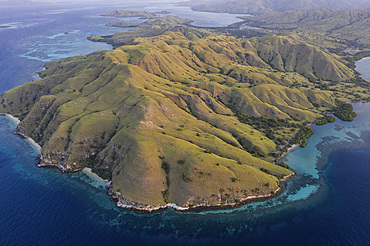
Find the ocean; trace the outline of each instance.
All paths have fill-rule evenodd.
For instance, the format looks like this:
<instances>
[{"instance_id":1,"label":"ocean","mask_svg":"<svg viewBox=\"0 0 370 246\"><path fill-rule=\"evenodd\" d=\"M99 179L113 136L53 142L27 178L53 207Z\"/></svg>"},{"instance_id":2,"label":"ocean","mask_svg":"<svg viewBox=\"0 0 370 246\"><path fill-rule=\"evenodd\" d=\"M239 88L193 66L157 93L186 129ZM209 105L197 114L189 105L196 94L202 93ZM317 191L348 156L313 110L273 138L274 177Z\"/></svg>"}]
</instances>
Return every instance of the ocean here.
<instances>
[{"instance_id":1,"label":"ocean","mask_svg":"<svg viewBox=\"0 0 370 246\"><path fill-rule=\"evenodd\" d=\"M353 122L344 122L337 119L334 123L321 126L311 126L316 133L309 138L306 148L297 148L286 155L284 160L298 173L296 177L284 183L284 192L271 199L251 202L233 209L192 212L178 212L171 209L151 214L139 214L117 208L106 192L104 184L83 173L63 174L54 169L37 168L35 164L39 152L26 141L13 134L16 125L6 117L0 116L0 245L368 245L370 241L370 160L370 103L354 103L354 107L358 115ZM192 19L196 25L211 26L225 26L239 20L234 15L193 12L188 8L166 3L154 3L148 6L138 3L102 3L94 7L75 4L10 7L0 7L0 26L11 26L0 30L0 93L37 78L33 75L42 68L45 62L75 55L84 55L99 49L112 49L108 44L86 41L88 35L109 35L123 28L105 27L106 23L117 19L98 15L118 9L146 9L152 11L170 10L172 14ZM365 79L370 77L370 58L357 62L357 69ZM140 22L139 18L130 18L125 20Z\"/></svg>"}]
</instances>

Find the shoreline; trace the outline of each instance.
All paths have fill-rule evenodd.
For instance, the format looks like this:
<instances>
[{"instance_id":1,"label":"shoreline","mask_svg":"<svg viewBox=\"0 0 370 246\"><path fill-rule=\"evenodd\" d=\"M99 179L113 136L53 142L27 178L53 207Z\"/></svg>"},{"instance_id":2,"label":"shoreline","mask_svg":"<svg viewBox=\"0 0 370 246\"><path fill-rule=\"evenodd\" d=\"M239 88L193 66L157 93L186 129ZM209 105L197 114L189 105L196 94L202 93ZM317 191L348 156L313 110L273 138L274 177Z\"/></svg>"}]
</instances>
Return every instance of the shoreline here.
<instances>
[{"instance_id":1,"label":"shoreline","mask_svg":"<svg viewBox=\"0 0 370 246\"><path fill-rule=\"evenodd\" d=\"M292 145L289 149L288 147L287 151L282 154L277 160L278 161L279 161L285 157L288 153L294 150L300 146L299 144L296 144Z\"/></svg>"},{"instance_id":2,"label":"shoreline","mask_svg":"<svg viewBox=\"0 0 370 246\"><path fill-rule=\"evenodd\" d=\"M146 206L142 205L139 205L134 202L124 199L120 199L119 197L121 193L108 189L108 193L116 203L116 206L122 209L133 211L137 213L153 213L162 211L168 208L172 208L179 212L195 212L215 210L222 210L229 209L241 206L249 202L260 200L263 200L274 197L278 195L283 191L283 187L277 187L273 194L262 195L248 196L240 200L240 203L235 203L235 202L223 204L223 203L211 205L203 204L196 205L183 207L173 203L168 203L164 205L153 206L151 205ZM292 173L283 177L280 181L283 182L297 175L294 171Z\"/></svg>"},{"instance_id":3,"label":"shoreline","mask_svg":"<svg viewBox=\"0 0 370 246\"><path fill-rule=\"evenodd\" d=\"M188 212L203 210L212 210L225 209L237 207L251 201L260 200L271 198L277 196L282 191L282 187L277 187L273 194L262 195L248 196L244 198L240 199L240 203L235 203L235 202L223 204L222 203L218 204L211 205L203 204L196 205L183 207L173 203L168 203L164 205L154 206L150 205L146 206L140 205L134 202L119 198L121 193L111 190L112 181L107 180L100 177L89 168L86 167L81 170L74 171L76 172L82 172L89 176L98 180L107 185L107 193L112 199L116 201L116 206L121 209L132 210L138 213L147 213L158 212L168 208L172 208L178 211L184 212L185 211L190 211ZM32 138L18 132L14 132L14 134L18 135L29 142L37 151L41 154L42 149L40 145L35 142ZM54 164L46 164L38 163L36 167L43 168L55 168L59 169L62 173L69 172L62 165ZM12 115L8 114L0 114L1 115L8 117L11 121L17 125L20 123L20 120ZM292 173L280 179L281 182L285 181L294 176L296 176L296 173L292 171ZM285 154L287 153L296 146L292 146Z\"/></svg>"},{"instance_id":4,"label":"shoreline","mask_svg":"<svg viewBox=\"0 0 370 246\"><path fill-rule=\"evenodd\" d=\"M31 144L39 153L40 155L42 150L42 149L40 145L35 142L32 138L20 133L16 132L13 133L20 136Z\"/></svg>"},{"instance_id":5,"label":"shoreline","mask_svg":"<svg viewBox=\"0 0 370 246\"><path fill-rule=\"evenodd\" d=\"M109 188L110 186L112 182L113 181L110 181L106 179L104 179L100 177L95 173L93 172L91 168L86 167L84 168L80 171L86 174L86 175L91 176L106 184Z\"/></svg>"},{"instance_id":6,"label":"shoreline","mask_svg":"<svg viewBox=\"0 0 370 246\"><path fill-rule=\"evenodd\" d=\"M42 150L41 146L38 144L31 138L27 136L17 132L15 132L13 133L20 136L27 141L41 154L41 150ZM20 122L20 120L16 117L10 114L0 114L1 115L7 117L9 119L18 126Z\"/></svg>"},{"instance_id":7,"label":"shoreline","mask_svg":"<svg viewBox=\"0 0 370 246\"><path fill-rule=\"evenodd\" d=\"M20 120L16 117L10 114L2 113L0 115L4 116L8 118L17 125L20 123Z\"/></svg>"}]
</instances>

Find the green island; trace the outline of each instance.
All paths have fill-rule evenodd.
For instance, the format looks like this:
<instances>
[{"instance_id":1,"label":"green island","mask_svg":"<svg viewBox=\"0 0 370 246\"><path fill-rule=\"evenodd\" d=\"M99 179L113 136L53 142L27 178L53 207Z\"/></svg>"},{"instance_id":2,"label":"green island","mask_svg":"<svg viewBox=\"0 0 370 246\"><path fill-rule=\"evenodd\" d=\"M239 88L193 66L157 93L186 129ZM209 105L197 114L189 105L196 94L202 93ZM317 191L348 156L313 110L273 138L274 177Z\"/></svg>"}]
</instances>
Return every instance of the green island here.
<instances>
[{"instance_id":1,"label":"green island","mask_svg":"<svg viewBox=\"0 0 370 246\"><path fill-rule=\"evenodd\" d=\"M152 18L157 17L157 14L168 14L171 12L165 11L155 12L151 12L143 10L139 11L125 10L120 10L118 9L114 11L114 12L102 14L102 16L119 17L140 17L144 19L148 19Z\"/></svg>"},{"instance_id":2,"label":"green island","mask_svg":"<svg viewBox=\"0 0 370 246\"><path fill-rule=\"evenodd\" d=\"M331 113L344 120L350 120L355 116L348 101L369 100L368 86L353 69L353 56L336 51L348 49L358 49L357 43L368 49L368 44L364 41L326 44L322 39L304 38L293 29L277 31L260 26L258 30L239 28L250 20L225 28L208 29L192 27L189 20L169 16L152 18L132 29L104 37L92 36L90 40L111 43L115 48L111 51L98 51L85 56L78 56L45 63L45 70L38 73L41 80L29 82L4 93L0 99L0 113L6 113L18 117L21 121L15 133L33 138L42 148L39 166L57 167L63 171L72 172L81 170L87 167L102 178L111 181L108 193L117 199L118 206L139 211L152 211L172 206L178 209L205 207L233 206L249 200L273 196L281 190L281 180L295 175L286 164L278 160L294 143L305 147L307 138L314 133L307 125L313 122L333 121L326 113ZM120 14L128 11L115 11ZM349 31L357 29L348 27Z\"/></svg>"},{"instance_id":3,"label":"green island","mask_svg":"<svg viewBox=\"0 0 370 246\"><path fill-rule=\"evenodd\" d=\"M130 22L122 21L114 21L116 22L107 23L106 26L119 27L137 27L138 25L138 24Z\"/></svg>"}]
</instances>

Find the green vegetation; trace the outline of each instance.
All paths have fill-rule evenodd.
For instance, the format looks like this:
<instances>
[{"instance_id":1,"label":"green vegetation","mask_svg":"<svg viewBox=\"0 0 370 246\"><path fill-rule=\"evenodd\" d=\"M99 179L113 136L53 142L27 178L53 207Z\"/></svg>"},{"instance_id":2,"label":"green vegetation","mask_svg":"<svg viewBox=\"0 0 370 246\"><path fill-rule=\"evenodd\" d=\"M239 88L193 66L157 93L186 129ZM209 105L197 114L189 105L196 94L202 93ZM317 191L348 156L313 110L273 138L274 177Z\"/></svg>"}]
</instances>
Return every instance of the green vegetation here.
<instances>
[{"instance_id":1,"label":"green vegetation","mask_svg":"<svg viewBox=\"0 0 370 246\"><path fill-rule=\"evenodd\" d=\"M183 176L183 180L186 182L188 182L192 181L192 178L188 177L184 172Z\"/></svg>"},{"instance_id":2,"label":"green vegetation","mask_svg":"<svg viewBox=\"0 0 370 246\"><path fill-rule=\"evenodd\" d=\"M317 125L323 125L329 123L333 123L335 120L336 119L332 116L326 116L326 117L318 119L315 123Z\"/></svg>"},{"instance_id":3,"label":"green vegetation","mask_svg":"<svg viewBox=\"0 0 370 246\"><path fill-rule=\"evenodd\" d=\"M351 104L343 103L339 103L339 104L334 110L334 115L341 119L341 120L348 121L352 121L355 116L356 118L357 114L353 111L353 107Z\"/></svg>"},{"instance_id":4,"label":"green vegetation","mask_svg":"<svg viewBox=\"0 0 370 246\"><path fill-rule=\"evenodd\" d=\"M167 189L162 192L164 201L167 203L168 202L169 194L169 190Z\"/></svg>"},{"instance_id":5,"label":"green vegetation","mask_svg":"<svg viewBox=\"0 0 370 246\"><path fill-rule=\"evenodd\" d=\"M276 164L287 169L291 168L289 166L289 165L281 161L279 162L276 163Z\"/></svg>"},{"instance_id":6,"label":"green vegetation","mask_svg":"<svg viewBox=\"0 0 370 246\"><path fill-rule=\"evenodd\" d=\"M293 143L300 143L301 148L302 147L305 147L307 143L306 139L310 137L314 132L311 128L305 127L301 127L297 134L292 142Z\"/></svg>"},{"instance_id":7,"label":"green vegetation","mask_svg":"<svg viewBox=\"0 0 370 246\"><path fill-rule=\"evenodd\" d=\"M272 175L272 174L269 170L264 168L260 168L261 171L267 174Z\"/></svg>"},{"instance_id":8,"label":"green vegetation","mask_svg":"<svg viewBox=\"0 0 370 246\"><path fill-rule=\"evenodd\" d=\"M96 173L100 177L104 179L111 180L112 178L112 174L110 170L98 168L94 168L93 167L92 172Z\"/></svg>"},{"instance_id":9,"label":"green vegetation","mask_svg":"<svg viewBox=\"0 0 370 246\"><path fill-rule=\"evenodd\" d=\"M165 170L166 174L169 174L170 170L170 167L168 163L164 161L163 163L162 161L162 168Z\"/></svg>"}]
</instances>

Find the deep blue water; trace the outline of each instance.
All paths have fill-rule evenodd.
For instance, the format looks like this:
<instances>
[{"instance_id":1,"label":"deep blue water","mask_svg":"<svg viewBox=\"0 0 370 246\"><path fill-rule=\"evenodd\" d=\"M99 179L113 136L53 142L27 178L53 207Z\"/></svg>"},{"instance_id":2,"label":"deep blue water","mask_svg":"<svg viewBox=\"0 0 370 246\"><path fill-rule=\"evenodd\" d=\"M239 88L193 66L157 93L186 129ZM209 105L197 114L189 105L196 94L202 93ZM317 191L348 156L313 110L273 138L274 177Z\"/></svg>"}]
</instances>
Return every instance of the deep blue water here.
<instances>
[{"instance_id":1,"label":"deep blue water","mask_svg":"<svg viewBox=\"0 0 370 246\"><path fill-rule=\"evenodd\" d=\"M370 136L363 133L370 130L370 104L354 103L358 115L352 123L338 120L334 123L322 126L312 126L316 133L309 139L306 149L298 148L287 155L286 160L299 176L285 183L283 194L269 200L252 202L237 208L227 210L179 213L171 209L159 213L143 214L119 210L105 193L105 188L83 173L61 174L58 170L36 168L35 163L38 153L28 142L12 134L16 126L7 117L0 117L0 245L368 245L370 241L370 189ZM33 74L42 68L45 61L76 55L81 55L100 49L111 49L108 45L86 41L86 37L92 34L105 35L114 33L118 28L104 27L105 23L116 19L99 17L99 13L115 10L117 6L105 4L94 8L80 8L84 6L62 6L10 7L0 9L0 25L12 23L13 28L0 30L0 93L33 79ZM146 8L154 11L164 9L197 20L205 25L216 25L214 14L192 12L187 9L167 4L153 5ZM236 20L234 16L221 15L218 25L226 25ZM137 4L127 4L126 8L139 9L145 6ZM327 162L318 157L323 157L322 150L326 150Z\"/></svg>"}]
</instances>

